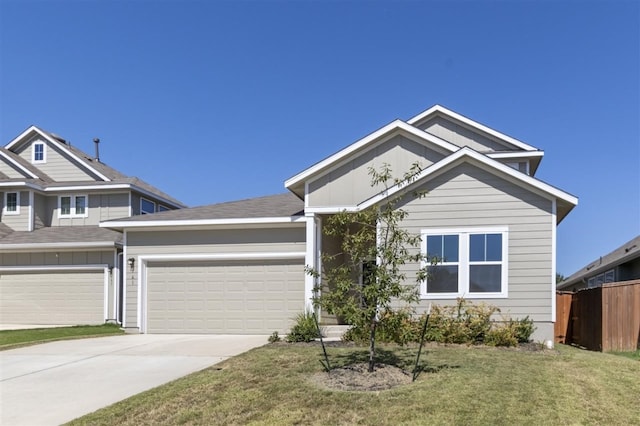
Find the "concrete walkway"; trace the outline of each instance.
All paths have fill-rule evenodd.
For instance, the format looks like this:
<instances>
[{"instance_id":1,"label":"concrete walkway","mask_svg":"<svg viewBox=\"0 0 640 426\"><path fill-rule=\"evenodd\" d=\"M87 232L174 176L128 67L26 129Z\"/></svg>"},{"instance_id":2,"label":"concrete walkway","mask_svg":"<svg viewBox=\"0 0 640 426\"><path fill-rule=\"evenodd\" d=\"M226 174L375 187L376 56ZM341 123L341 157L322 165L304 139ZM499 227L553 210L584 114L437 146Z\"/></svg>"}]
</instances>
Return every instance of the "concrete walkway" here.
<instances>
[{"instance_id":1,"label":"concrete walkway","mask_svg":"<svg viewBox=\"0 0 640 426\"><path fill-rule=\"evenodd\" d=\"M0 352L0 425L59 425L136 394L212 365L253 348L266 344L268 336L180 335L122 335L106 337L54 342Z\"/></svg>"}]
</instances>

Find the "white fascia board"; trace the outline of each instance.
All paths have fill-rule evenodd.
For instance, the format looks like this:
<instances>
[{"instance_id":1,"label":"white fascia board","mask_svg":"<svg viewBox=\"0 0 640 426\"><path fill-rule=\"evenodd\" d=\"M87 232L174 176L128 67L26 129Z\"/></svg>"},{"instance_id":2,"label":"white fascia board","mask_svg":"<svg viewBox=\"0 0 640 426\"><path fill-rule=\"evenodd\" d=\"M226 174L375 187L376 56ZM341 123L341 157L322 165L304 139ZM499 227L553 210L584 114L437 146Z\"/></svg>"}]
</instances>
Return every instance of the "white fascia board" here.
<instances>
[{"instance_id":1,"label":"white fascia board","mask_svg":"<svg viewBox=\"0 0 640 426\"><path fill-rule=\"evenodd\" d=\"M306 180L311 176L338 163L353 153L386 136L393 136L393 132L401 130L424 141L427 141L449 152L454 152L460 148L444 140L421 130L400 120L394 120L394 121L343 149L291 178L285 181L285 188L289 188L302 181Z\"/></svg>"},{"instance_id":2,"label":"white fascia board","mask_svg":"<svg viewBox=\"0 0 640 426\"><path fill-rule=\"evenodd\" d=\"M112 181L108 177L104 175L91 166L85 161L80 158L74 154L69 150L61 143L54 139L44 132L35 126L31 126L20 135L7 144L5 148L9 149L20 142L31 132L35 132L39 135L58 148L64 151L68 155L75 160L82 164L93 173L105 181Z\"/></svg>"},{"instance_id":3,"label":"white fascia board","mask_svg":"<svg viewBox=\"0 0 640 426\"><path fill-rule=\"evenodd\" d=\"M0 182L0 187L23 187L35 190L41 191L42 187L38 185L31 183L27 182L15 181L8 181L6 182Z\"/></svg>"},{"instance_id":4,"label":"white fascia board","mask_svg":"<svg viewBox=\"0 0 640 426\"><path fill-rule=\"evenodd\" d=\"M486 153L487 156L494 159L498 159L521 158L527 158L544 157L544 151L539 150L537 151L528 151L524 152L520 151L509 152L493 153Z\"/></svg>"},{"instance_id":5,"label":"white fascia board","mask_svg":"<svg viewBox=\"0 0 640 426\"><path fill-rule=\"evenodd\" d=\"M514 138L504 134L475 121L463 116L440 105L434 105L434 106L408 120L407 123L412 125L431 115L438 113L454 119L466 125L486 133L527 151L536 151L538 149Z\"/></svg>"},{"instance_id":6,"label":"white fascia board","mask_svg":"<svg viewBox=\"0 0 640 426\"><path fill-rule=\"evenodd\" d=\"M103 270L110 266L106 264L89 264L87 265L50 265L28 266L0 266L0 272L19 272L42 271L80 271L84 270L91 271L96 271Z\"/></svg>"},{"instance_id":7,"label":"white fascia board","mask_svg":"<svg viewBox=\"0 0 640 426\"><path fill-rule=\"evenodd\" d=\"M305 213L310 215L315 214L333 214L343 212L356 212L361 209L357 206L332 206L330 207L313 207L305 208Z\"/></svg>"},{"instance_id":8,"label":"white fascia board","mask_svg":"<svg viewBox=\"0 0 640 426\"><path fill-rule=\"evenodd\" d=\"M31 177L35 179L38 179L39 177L9 156L4 152L0 151L0 155L15 166Z\"/></svg>"},{"instance_id":9,"label":"white fascia board","mask_svg":"<svg viewBox=\"0 0 640 426\"><path fill-rule=\"evenodd\" d=\"M224 219L177 220L129 221L125 220L119 221L109 221L101 222L99 226L105 228L150 228L173 227L198 226L213 226L236 225L250 225L254 224L258 225L281 224L300 224L301 226L305 224L305 216L293 216L291 217L274 217L252 218Z\"/></svg>"},{"instance_id":10,"label":"white fascia board","mask_svg":"<svg viewBox=\"0 0 640 426\"><path fill-rule=\"evenodd\" d=\"M358 209L362 210L376 204L406 188L420 183L425 178L434 174L466 156L475 160L491 168L495 169L504 173L511 177L515 180L528 185L552 196L552 198L560 199L574 206L578 204L578 199L572 195L532 177L522 173L508 166L475 151L465 146L455 153L425 169L417 175L415 180L410 184L398 184L358 205Z\"/></svg>"},{"instance_id":11,"label":"white fascia board","mask_svg":"<svg viewBox=\"0 0 640 426\"><path fill-rule=\"evenodd\" d=\"M33 243L11 244L0 244L0 252L24 250L52 250L56 249L60 250L99 249L103 248L108 249L116 247L117 243L106 241L99 241L97 242L80 242L66 243L62 242L58 243Z\"/></svg>"},{"instance_id":12,"label":"white fascia board","mask_svg":"<svg viewBox=\"0 0 640 426\"><path fill-rule=\"evenodd\" d=\"M132 189L132 185L128 184L119 184L97 185L92 185L83 185L61 186L56 186L46 187L43 192L64 192L75 191L98 190L126 189Z\"/></svg>"}]
</instances>

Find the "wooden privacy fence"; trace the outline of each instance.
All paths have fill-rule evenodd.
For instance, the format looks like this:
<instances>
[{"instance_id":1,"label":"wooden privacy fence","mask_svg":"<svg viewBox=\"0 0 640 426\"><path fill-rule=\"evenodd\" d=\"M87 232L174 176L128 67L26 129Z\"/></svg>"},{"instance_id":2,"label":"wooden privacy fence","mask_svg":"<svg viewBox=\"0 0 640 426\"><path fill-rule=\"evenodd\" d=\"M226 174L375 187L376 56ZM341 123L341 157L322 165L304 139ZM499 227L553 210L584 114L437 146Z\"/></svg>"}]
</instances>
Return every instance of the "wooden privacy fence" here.
<instances>
[{"instance_id":1,"label":"wooden privacy fence","mask_svg":"<svg viewBox=\"0 0 640 426\"><path fill-rule=\"evenodd\" d=\"M556 308L555 341L558 343L575 344L591 350L605 351L633 351L640 347L640 280L635 280L607 284L601 287L580 290L574 293L556 292Z\"/></svg>"}]
</instances>

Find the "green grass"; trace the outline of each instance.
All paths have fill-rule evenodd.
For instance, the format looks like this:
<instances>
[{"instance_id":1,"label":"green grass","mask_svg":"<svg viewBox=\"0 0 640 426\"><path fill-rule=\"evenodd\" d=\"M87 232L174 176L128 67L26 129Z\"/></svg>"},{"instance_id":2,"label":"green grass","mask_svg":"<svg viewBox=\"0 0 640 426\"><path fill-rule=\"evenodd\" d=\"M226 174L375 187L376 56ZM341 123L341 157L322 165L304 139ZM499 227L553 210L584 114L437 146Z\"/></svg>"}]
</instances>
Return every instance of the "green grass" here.
<instances>
[{"instance_id":1,"label":"green grass","mask_svg":"<svg viewBox=\"0 0 640 426\"><path fill-rule=\"evenodd\" d=\"M4 350L24 346L53 341L110 335L115 335L125 333L117 325L111 324L103 324L105 325L90 326L86 325L66 327L45 328L18 330L4 330L0 331L0 350Z\"/></svg>"},{"instance_id":2,"label":"green grass","mask_svg":"<svg viewBox=\"0 0 640 426\"><path fill-rule=\"evenodd\" d=\"M279 343L258 348L210 368L148 391L76 420L71 425L265 424L270 425L304 424L315 425L335 424L396 425L401 424L456 425L555 425L596 424L617 425L640 424L640 363L623 357L560 346L558 351L526 352L498 348L430 347L423 351L424 371L414 383L389 390L376 392L346 392L321 389L309 379L311 375L322 372L320 346ZM381 351L385 360L410 370L417 349L383 346ZM366 358L365 348L328 348L332 365L339 366Z\"/></svg>"},{"instance_id":3,"label":"green grass","mask_svg":"<svg viewBox=\"0 0 640 426\"><path fill-rule=\"evenodd\" d=\"M639 361L640 361L640 349L637 350L633 352L610 352L611 354L625 357Z\"/></svg>"}]
</instances>

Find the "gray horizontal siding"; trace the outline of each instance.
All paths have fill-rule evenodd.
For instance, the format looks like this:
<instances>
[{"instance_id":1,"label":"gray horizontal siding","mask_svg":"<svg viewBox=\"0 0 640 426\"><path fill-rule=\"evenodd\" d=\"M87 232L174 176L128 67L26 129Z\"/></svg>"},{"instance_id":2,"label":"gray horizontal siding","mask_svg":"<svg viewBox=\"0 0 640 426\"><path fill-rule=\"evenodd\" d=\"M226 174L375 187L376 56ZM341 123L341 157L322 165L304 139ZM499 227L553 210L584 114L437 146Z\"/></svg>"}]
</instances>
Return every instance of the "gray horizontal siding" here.
<instances>
[{"instance_id":1,"label":"gray horizontal siding","mask_svg":"<svg viewBox=\"0 0 640 426\"><path fill-rule=\"evenodd\" d=\"M507 149L507 144L502 144L491 138L448 120L442 117L437 116L427 121L419 124L417 127L460 147L467 146L479 152L495 151L499 151Z\"/></svg>"},{"instance_id":2,"label":"gray horizontal siding","mask_svg":"<svg viewBox=\"0 0 640 426\"><path fill-rule=\"evenodd\" d=\"M11 163L7 162L3 157L0 161L0 172L10 178L15 179L21 179L26 177L30 177L23 172L18 170L16 166Z\"/></svg>"},{"instance_id":3,"label":"gray horizontal siding","mask_svg":"<svg viewBox=\"0 0 640 426\"><path fill-rule=\"evenodd\" d=\"M368 168L372 167L378 171L384 163L392 165L394 176L400 176L409 169L414 162L419 161L422 167L426 167L442 159L443 155L421 144L402 136L396 136L365 153L355 154L353 158L334 170L309 183L309 206L314 207L355 205L369 198L385 188L379 187L372 188Z\"/></svg>"},{"instance_id":4,"label":"gray horizontal siding","mask_svg":"<svg viewBox=\"0 0 640 426\"><path fill-rule=\"evenodd\" d=\"M63 265L89 265L106 264L113 267L114 259L114 250L108 251L70 251L48 252L38 252L0 253L0 266L40 266Z\"/></svg>"},{"instance_id":5,"label":"gray horizontal siding","mask_svg":"<svg viewBox=\"0 0 640 426\"><path fill-rule=\"evenodd\" d=\"M16 153L28 162L32 162L32 145L36 142L43 142L46 146L46 163L40 163L36 166L54 180L59 182L70 181L77 181L96 180L81 168L77 162L47 142L37 137L26 143L21 145Z\"/></svg>"},{"instance_id":6,"label":"gray horizontal siding","mask_svg":"<svg viewBox=\"0 0 640 426\"><path fill-rule=\"evenodd\" d=\"M474 303L484 302L499 307L503 313L516 317L529 316L537 321L550 321L552 297L551 285L552 273L552 221L551 214L552 202L469 164L463 164L435 178L421 187L429 193L422 199L407 198L401 207L409 213L403 225L416 234L427 228L449 228L509 226L509 282L507 299L473 299ZM420 309L424 309L430 302L445 305L455 304L455 300L423 300Z\"/></svg>"},{"instance_id":7,"label":"gray horizontal siding","mask_svg":"<svg viewBox=\"0 0 640 426\"><path fill-rule=\"evenodd\" d=\"M29 211L29 191L19 191L19 214L3 214L1 221L15 231L29 231L29 222L30 218ZM0 193L0 202L4 209L5 193ZM17 192L15 191L7 191L10 192Z\"/></svg>"},{"instance_id":8,"label":"gray horizontal siding","mask_svg":"<svg viewBox=\"0 0 640 426\"><path fill-rule=\"evenodd\" d=\"M254 229L170 231L138 232L129 231L127 235L128 255L181 254L185 253L194 254L221 253L268 252L280 252L305 251L305 226L300 226L293 228Z\"/></svg>"}]
</instances>

